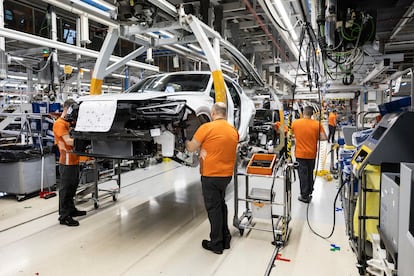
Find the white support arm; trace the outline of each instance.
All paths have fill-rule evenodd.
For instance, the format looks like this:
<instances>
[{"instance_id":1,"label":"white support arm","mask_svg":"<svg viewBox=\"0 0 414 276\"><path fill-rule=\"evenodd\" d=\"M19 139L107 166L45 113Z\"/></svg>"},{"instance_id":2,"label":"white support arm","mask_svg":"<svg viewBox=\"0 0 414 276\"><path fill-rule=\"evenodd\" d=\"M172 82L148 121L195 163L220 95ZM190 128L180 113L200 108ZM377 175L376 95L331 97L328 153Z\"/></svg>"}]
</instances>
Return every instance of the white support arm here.
<instances>
[{"instance_id":1,"label":"white support arm","mask_svg":"<svg viewBox=\"0 0 414 276\"><path fill-rule=\"evenodd\" d=\"M187 15L185 18L187 23L190 27L192 31L197 39L199 44L202 48L207 58L212 74L214 84L215 92L215 96L216 102L226 102L226 88L222 71L221 70L221 64L219 48L216 46L220 43L216 42L214 44L214 49L211 43L200 23L199 19L191 15Z\"/></svg>"},{"instance_id":2,"label":"white support arm","mask_svg":"<svg viewBox=\"0 0 414 276\"><path fill-rule=\"evenodd\" d=\"M114 49L119 38L119 28L109 27L108 32L106 36L95 65L91 81L90 91L90 95L98 95L102 93L102 88L103 78L105 77L106 69L110 59L110 57Z\"/></svg>"},{"instance_id":3,"label":"white support arm","mask_svg":"<svg viewBox=\"0 0 414 276\"><path fill-rule=\"evenodd\" d=\"M107 75L113 72L120 67L125 65L131 60L139 56L146 51L147 47L145 46L141 46L141 47L128 54L128 55L116 62L109 66L105 71L105 75Z\"/></svg>"}]
</instances>

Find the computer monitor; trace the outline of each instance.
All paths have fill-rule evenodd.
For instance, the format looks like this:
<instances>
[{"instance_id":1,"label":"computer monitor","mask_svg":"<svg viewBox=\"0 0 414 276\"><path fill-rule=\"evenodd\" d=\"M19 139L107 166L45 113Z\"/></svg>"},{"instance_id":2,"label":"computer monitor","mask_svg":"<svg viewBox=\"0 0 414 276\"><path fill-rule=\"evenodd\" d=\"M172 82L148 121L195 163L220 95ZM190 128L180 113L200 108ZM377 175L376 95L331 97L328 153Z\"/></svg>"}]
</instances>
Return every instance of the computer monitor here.
<instances>
[{"instance_id":1,"label":"computer monitor","mask_svg":"<svg viewBox=\"0 0 414 276\"><path fill-rule=\"evenodd\" d=\"M379 140L384 133L387 129L387 128L380 126L378 126L374 131L371 137L375 140Z\"/></svg>"},{"instance_id":2,"label":"computer monitor","mask_svg":"<svg viewBox=\"0 0 414 276\"><path fill-rule=\"evenodd\" d=\"M70 25L66 24L65 25L63 31L63 41L69 44L74 45L76 44L76 30L72 29Z\"/></svg>"}]
</instances>

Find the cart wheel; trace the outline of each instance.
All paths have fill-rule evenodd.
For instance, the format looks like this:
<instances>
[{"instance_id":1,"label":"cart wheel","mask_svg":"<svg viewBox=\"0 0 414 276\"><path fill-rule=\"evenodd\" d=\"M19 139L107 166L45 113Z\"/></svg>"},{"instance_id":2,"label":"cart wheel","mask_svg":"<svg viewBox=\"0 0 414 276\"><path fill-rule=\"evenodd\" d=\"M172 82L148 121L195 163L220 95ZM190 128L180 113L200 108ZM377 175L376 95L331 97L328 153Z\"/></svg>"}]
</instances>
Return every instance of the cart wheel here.
<instances>
[{"instance_id":1,"label":"cart wheel","mask_svg":"<svg viewBox=\"0 0 414 276\"><path fill-rule=\"evenodd\" d=\"M244 233L244 229L239 229L240 235L241 236L243 236Z\"/></svg>"},{"instance_id":2,"label":"cart wheel","mask_svg":"<svg viewBox=\"0 0 414 276\"><path fill-rule=\"evenodd\" d=\"M97 209L99 208L99 205L96 201L94 204L94 208Z\"/></svg>"},{"instance_id":3,"label":"cart wheel","mask_svg":"<svg viewBox=\"0 0 414 276\"><path fill-rule=\"evenodd\" d=\"M18 202L20 202L26 199L26 195L16 195L16 198Z\"/></svg>"},{"instance_id":4,"label":"cart wheel","mask_svg":"<svg viewBox=\"0 0 414 276\"><path fill-rule=\"evenodd\" d=\"M278 242L283 242L283 240L284 240L282 235L281 234L277 234L276 239Z\"/></svg>"},{"instance_id":5,"label":"cart wheel","mask_svg":"<svg viewBox=\"0 0 414 276\"><path fill-rule=\"evenodd\" d=\"M142 160L138 161L138 167L141 168L145 168L146 166L146 164L145 160Z\"/></svg>"},{"instance_id":6,"label":"cart wheel","mask_svg":"<svg viewBox=\"0 0 414 276\"><path fill-rule=\"evenodd\" d=\"M115 194L114 193L112 197L113 201L117 201L117 193L116 193Z\"/></svg>"}]
</instances>

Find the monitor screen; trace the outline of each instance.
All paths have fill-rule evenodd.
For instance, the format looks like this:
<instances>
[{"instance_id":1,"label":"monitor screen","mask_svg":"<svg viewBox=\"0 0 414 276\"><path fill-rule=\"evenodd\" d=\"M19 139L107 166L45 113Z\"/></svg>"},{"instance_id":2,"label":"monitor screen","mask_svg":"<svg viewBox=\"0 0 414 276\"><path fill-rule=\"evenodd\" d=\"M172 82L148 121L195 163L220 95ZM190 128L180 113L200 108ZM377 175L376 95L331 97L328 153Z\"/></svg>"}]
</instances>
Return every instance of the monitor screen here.
<instances>
[{"instance_id":1,"label":"monitor screen","mask_svg":"<svg viewBox=\"0 0 414 276\"><path fill-rule=\"evenodd\" d=\"M257 109L256 112L255 116L255 120L259 121L263 121L271 123L272 121L273 123L273 111L268 109Z\"/></svg>"},{"instance_id":2,"label":"monitor screen","mask_svg":"<svg viewBox=\"0 0 414 276\"><path fill-rule=\"evenodd\" d=\"M71 29L67 28L64 29L64 35L63 33L64 38L64 42L68 43L69 44L75 45L76 41L76 30Z\"/></svg>"},{"instance_id":3,"label":"monitor screen","mask_svg":"<svg viewBox=\"0 0 414 276\"><path fill-rule=\"evenodd\" d=\"M368 156L368 152L363 149L361 149L358 154L354 157L354 161L358 163L363 162L366 158Z\"/></svg>"},{"instance_id":4,"label":"monitor screen","mask_svg":"<svg viewBox=\"0 0 414 276\"><path fill-rule=\"evenodd\" d=\"M377 140L379 140L386 130L387 128L380 126L378 126L374 131L372 135L372 139Z\"/></svg>"}]
</instances>

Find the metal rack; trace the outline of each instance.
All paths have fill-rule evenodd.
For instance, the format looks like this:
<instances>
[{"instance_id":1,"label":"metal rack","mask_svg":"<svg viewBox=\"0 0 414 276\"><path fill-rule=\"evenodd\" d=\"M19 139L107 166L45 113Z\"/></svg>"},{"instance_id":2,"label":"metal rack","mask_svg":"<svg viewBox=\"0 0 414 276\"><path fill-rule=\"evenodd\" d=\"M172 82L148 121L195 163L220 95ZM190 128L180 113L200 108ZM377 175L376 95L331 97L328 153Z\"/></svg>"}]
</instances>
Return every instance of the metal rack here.
<instances>
[{"instance_id":1,"label":"metal rack","mask_svg":"<svg viewBox=\"0 0 414 276\"><path fill-rule=\"evenodd\" d=\"M99 208L99 201L104 198L111 197L113 201L117 201L118 195L121 189L121 177L120 160L112 160L112 168L103 169L101 170L99 166L105 160L95 160L89 164L85 164L80 174L80 181L78 189L76 196L76 200L80 201L85 198L88 194L92 194L90 199L94 202L94 207L95 209ZM100 183L101 184L110 181L115 181L117 186L115 189L107 189L100 187Z\"/></svg>"},{"instance_id":2,"label":"metal rack","mask_svg":"<svg viewBox=\"0 0 414 276\"><path fill-rule=\"evenodd\" d=\"M285 170L283 170L283 175L276 175L284 162L284 159L279 159L276 165L272 168L271 175L251 174L246 171L237 172L234 178L234 206L235 210L233 222L234 226L239 229L240 234L243 235L245 230L252 230L252 229L271 232L273 233L275 245L283 246L287 241L289 234L289 230L288 226L291 218L291 184L288 177L286 177ZM253 213L252 211L254 204L267 205L270 207L270 218L272 226L270 229L266 228L257 227L254 221ZM271 188L267 189L253 188L249 194L250 185L249 180L253 177L261 177L269 180L267 184ZM239 178L240 176L245 178L245 195L239 198ZM283 190L283 198L282 202L277 202L275 198L276 194L276 188L279 188ZM239 218L239 202L241 201L245 202L245 209ZM284 183L283 187L276 187L276 178L284 178ZM282 210L281 214L276 214L274 206L281 206Z\"/></svg>"}]
</instances>

